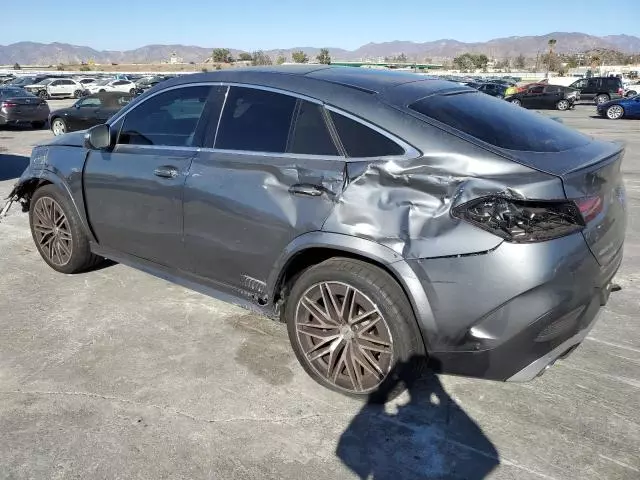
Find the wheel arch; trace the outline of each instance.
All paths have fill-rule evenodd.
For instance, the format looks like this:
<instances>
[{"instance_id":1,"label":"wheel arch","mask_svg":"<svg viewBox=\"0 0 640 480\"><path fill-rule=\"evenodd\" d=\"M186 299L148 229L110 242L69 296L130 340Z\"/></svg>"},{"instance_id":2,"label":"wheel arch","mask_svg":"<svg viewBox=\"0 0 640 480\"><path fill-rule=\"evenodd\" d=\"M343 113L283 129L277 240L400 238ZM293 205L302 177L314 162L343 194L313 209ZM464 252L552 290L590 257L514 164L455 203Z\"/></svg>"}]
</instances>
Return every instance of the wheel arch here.
<instances>
[{"instance_id":1,"label":"wheel arch","mask_svg":"<svg viewBox=\"0 0 640 480\"><path fill-rule=\"evenodd\" d=\"M63 178L48 170L38 172L38 176L33 176L26 178L21 178L20 182L14 189L11 195L17 197L21 202L23 211L29 211L31 199L37 189L47 185L52 185L64 195L76 212L84 230L90 239L94 240L93 234L86 221L86 218L73 196L71 190Z\"/></svg>"},{"instance_id":2,"label":"wheel arch","mask_svg":"<svg viewBox=\"0 0 640 480\"><path fill-rule=\"evenodd\" d=\"M386 272L396 281L407 297L410 303L420 331L425 348L429 351L433 339L437 338L437 328L430 304L421 282L404 258L388 247L369 240L336 233L320 232L310 232L296 238L288 245L272 270L267 281L268 297L273 305L279 304L287 294L288 285L298 275L308 268L330 258L343 257L360 260L376 266Z\"/></svg>"}]
</instances>

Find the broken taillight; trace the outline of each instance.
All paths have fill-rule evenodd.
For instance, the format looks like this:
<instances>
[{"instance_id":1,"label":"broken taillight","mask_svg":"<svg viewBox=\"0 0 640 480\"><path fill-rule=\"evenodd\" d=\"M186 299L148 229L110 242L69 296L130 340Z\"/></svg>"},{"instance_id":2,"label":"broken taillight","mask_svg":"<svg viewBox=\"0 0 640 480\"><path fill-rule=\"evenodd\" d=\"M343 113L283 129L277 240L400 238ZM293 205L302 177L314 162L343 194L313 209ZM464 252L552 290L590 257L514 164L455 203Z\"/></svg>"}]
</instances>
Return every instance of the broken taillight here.
<instances>
[{"instance_id":1,"label":"broken taillight","mask_svg":"<svg viewBox=\"0 0 640 480\"><path fill-rule=\"evenodd\" d=\"M513 199L500 196L488 196L471 201L453 208L452 215L514 243L529 243L545 241L569 235L584 228L585 222L576 203L565 200L552 201L538 200L525 200Z\"/></svg>"},{"instance_id":2,"label":"broken taillight","mask_svg":"<svg viewBox=\"0 0 640 480\"><path fill-rule=\"evenodd\" d=\"M595 218L602 212L603 206L603 201L602 197L598 196L591 197L587 197L576 200L575 201L586 224L593 220Z\"/></svg>"}]
</instances>

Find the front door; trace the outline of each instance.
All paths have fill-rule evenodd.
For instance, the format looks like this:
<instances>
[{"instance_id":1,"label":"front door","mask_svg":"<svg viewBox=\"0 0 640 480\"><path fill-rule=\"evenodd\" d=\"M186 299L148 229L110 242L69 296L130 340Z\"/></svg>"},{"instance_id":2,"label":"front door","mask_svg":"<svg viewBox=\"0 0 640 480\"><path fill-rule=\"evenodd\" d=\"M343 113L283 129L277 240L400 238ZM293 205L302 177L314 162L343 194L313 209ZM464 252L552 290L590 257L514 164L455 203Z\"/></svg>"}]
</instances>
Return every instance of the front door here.
<instances>
[{"instance_id":1,"label":"front door","mask_svg":"<svg viewBox=\"0 0 640 480\"><path fill-rule=\"evenodd\" d=\"M542 99L542 103L543 107L551 109L555 108L559 100L561 100L564 96L564 92L563 87L558 86L554 85L549 85L544 88Z\"/></svg>"},{"instance_id":2,"label":"front door","mask_svg":"<svg viewBox=\"0 0 640 480\"><path fill-rule=\"evenodd\" d=\"M260 295L272 268L289 243L303 233L321 229L343 187L345 159L340 155L326 124L322 105L298 99L292 96L264 90L241 87L230 87L218 130L214 148L204 149L195 157L185 188L185 247L190 260L190 269L198 275L219 285L224 285L251 295Z\"/></svg>"},{"instance_id":3,"label":"front door","mask_svg":"<svg viewBox=\"0 0 640 480\"><path fill-rule=\"evenodd\" d=\"M86 163L84 176L88 219L100 245L124 253L172 267L180 267L184 258L182 239L182 203L183 189L193 158L201 144L202 135L201 118L211 87L205 86L193 86L167 90L142 102L125 115L115 147L110 151L91 151Z\"/></svg>"}]
</instances>

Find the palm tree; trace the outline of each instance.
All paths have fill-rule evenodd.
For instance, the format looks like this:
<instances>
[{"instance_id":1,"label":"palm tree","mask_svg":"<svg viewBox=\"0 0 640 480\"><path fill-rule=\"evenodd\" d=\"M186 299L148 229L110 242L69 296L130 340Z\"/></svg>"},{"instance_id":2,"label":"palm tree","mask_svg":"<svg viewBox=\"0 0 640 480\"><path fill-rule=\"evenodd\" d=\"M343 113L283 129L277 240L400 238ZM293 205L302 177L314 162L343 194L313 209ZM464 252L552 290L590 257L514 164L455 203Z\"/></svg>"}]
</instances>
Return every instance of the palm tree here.
<instances>
[{"instance_id":1,"label":"palm tree","mask_svg":"<svg viewBox=\"0 0 640 480\"><path fill-rule=\"evenodd\" d=\"M548 41L549 51L547 64L547 68L546 77L548 78L554 52L554 48L557 42L557 40L551 37Z\"/></svg>"}]
</instances>

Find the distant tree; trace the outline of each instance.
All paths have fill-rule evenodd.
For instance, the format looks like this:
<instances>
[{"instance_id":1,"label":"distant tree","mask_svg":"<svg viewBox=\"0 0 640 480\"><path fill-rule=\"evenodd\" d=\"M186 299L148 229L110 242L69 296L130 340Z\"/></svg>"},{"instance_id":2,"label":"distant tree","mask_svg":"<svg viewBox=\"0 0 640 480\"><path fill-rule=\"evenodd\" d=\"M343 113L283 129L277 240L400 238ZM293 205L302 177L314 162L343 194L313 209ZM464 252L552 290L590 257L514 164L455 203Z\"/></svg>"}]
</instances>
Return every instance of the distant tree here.
<instances>
[{"instance_id":1,"label":"distant tree","mask_svg":"<svg viewBox=\"0 0 640 480\"><path fill-rule=\"evenodd\" d=\"M496 62L495 67L496 69L507 70L510 68L510 59L508 58L503 59L503 60Z\"/></svg>"},{"instance_id":2,"label":"distant tree","mask_svg":"<svg viewBox=\"0 0 640 480\"><path fill-rule=\"evenodd\" d=\"M474 55L471 55L472 60L476 68L486 70L489 60L487 56L483 54L478 54Z\"/></svg>"},{"instance_id":3,"label":"distant tree","mask_svg":"<svg viewBox=\"0 0 640 480\"><path fill-rule=\"evenodd\" d=\"M204 73L206 73L210 70L209 69L205 67L200 70Z\"/></svg>"},{"instance_id":4,"label":"distant tree","mask_svg":"<svg viewBox=\"0 0 640 480\"><path fill-rule=\"evenodd\" d=\"M557 71L563 66L558 55L552 52L546 53L542 56L542 64L546 66L547 72L552 71Z\"/></svg>"},{"instance_id":5,"label":"distant tree","mask_svg":"<svg viewBox=\"0 0 640 480\"><path fill-rule=\"evenodd\" d=\"M523 54L521 52L516 58L514 63L514 67L518 69L524 69L526 65L526 60Z\"/></svg>"},{"instance_id":6,"label":"distant tree","mask_svg":"<svg viewBox=\"0 0 640 480\"><path fill-rule=\"evenodd\" d=\"M395 57L395 61L399 63L407 63L408 61L406 54L402 53L401 54Z\"/></svg>"},{"instance_id":7,"label":"distant tree","mask_svg":"<svg viewBox=\"0 0 640 480\"><path fill-rule=\"evenodd\" d=\"M241 61L252 61L253 58L252 58L251 54L244 52L243 52L238 55L238 59Z\"/></svg>"},{"instance_id":8,"label":"distant tree","mask_svg":"<svg viewBox=\"0 0 640 480\"><path fill-rule=\"evenodd\" d=\"M329 64L331 63L331 59L328 48L322 48L319 53L316 57L317 61L321 64Z\"/></svg>"},{"instance_id":9,"label":"distant tree","mask_svg":"<svg viewBox=\"0 0 640 480\"><path fill-rule=\"evenodd\" d=\"M309 58L308 57L303 51L295 51L293 52L292 53L292 58L293 62L298 63L308 63Z\"/></svg>"},{"instance_id":10,"label":"distant tree","mask_svg":"<svg viewBox=\"0 0 640 480\"><path fill-rule=\"evenodd\" d=\"M229 63L233 60L230 53L229 49L223 48L215 48L212 53L212 58L213 62L220 63Z\"/></svg>"},{"instance_id":11,"label":"distant tree","mask_svg":"<svg viewBox=\"0 0 640 480\"><path fill-rule=\"evenodd\" d=\"M58 64L56 68L57 68L58 71L64 71L65 69L65 65L63 63L59 63L61 64Z\"/></svg>"},{"instance_id":12,"label":"distant tree","mask_svg":"<svg viewBox=\"0 0 640 480\"><path fill-rule=\"evenodd\" d=\"M453 65L462 72L469 72L475 68L475 63L471 54L470 53L466 53L453 58Z\"/></svg>"},{"instance_id":13,"label":"distant tree","mask_svg":"<svg viewBox=\"0 0 640 480\"><path fill-rule=\"evenodd\" d=\"M79 70L84 72L89 71L91 71L91 67L88 65L82 65Z\"/></svg>"},{"instance_id":14,"label":"distant tree","mask_svg":"<svg viewBox=\"0 0 640 480\"><path fill-rule=\"evenodd\" d=\"M423 60L424 63L429 64L433 62L432 58L430 57L425 57Z\"/></svg>"},{"instance_id":15,"label":"distant tree","mask_svg":"<svg viewBox=\"0 0 640 480\"><path fill-rule=\"evenodd\" d=\"M265 65L272 65L272 59L261 50L253 52L252 57L252 63L254 66Z\"/></svg>"},{"instance_id":16,"label":"distant tree","mask_svg":"<svg viewBox=\"0 0 640 480\"><path fill-rule=\"evenodd\" d=\"M13 67L14 70L21 70L21 68L20 64L16 62Z\"/></svg>"},{"instance_id":17,"label":"distant tree","mask_svg":"<svg viewBox=\"0 0 640 480\"><path fill-rule=\"evenodd\" d=\"M281 65L285 63L287 60L287 58L283 55L279 55L276 59L276 63L277 65Z\"/></svg>"},{"instance_id":18,"label":"distant tree","mask_svg":"<svg viewBox=\"0 0 640 480\"><path fill-rule=\"evenodd\" d=\"M220 64L218 64L215 66L215 70L221 70L222 68Z\"/></svg>"},{"instance_id":19,"label":"distant tree","mask_svg":"<svg viewBox=\"0 0 640 480\"><path fill-rule=\"evenodd\" d=\"M570 55L566 60L566 68L570 69L571 68L577 68L579 64L577 57L574 55Z\"/></svg>"}]
</instances>

